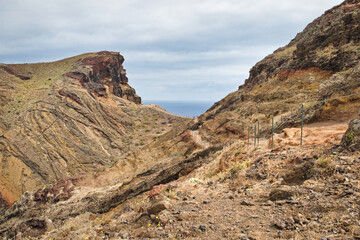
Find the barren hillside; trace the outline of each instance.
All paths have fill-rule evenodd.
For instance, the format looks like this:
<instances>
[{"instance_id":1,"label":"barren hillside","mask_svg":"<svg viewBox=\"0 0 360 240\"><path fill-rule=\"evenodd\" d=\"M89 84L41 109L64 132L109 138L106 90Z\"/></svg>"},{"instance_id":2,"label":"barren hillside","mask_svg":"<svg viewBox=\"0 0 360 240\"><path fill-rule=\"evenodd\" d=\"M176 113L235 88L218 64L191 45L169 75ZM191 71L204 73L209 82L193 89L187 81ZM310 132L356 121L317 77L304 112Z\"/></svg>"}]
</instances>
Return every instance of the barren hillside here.
<instances>
[{"instance_id":1,"label":"barren hillside","mask_svg":"<svg viewBox=\"0 0 360 240\"><path fill-rule=\"evenodd\" d=\"M266 57L251 69L249 79L237 90L215 104L196 120L172 115L154 106L143 106L140 99L128 84L122 64L123 59L118 53L104 52L83 55L53 63L0 66L1 92L0 162L1 166L0 190L3 197L0 201L0 236L9 239L165 239L360 239L359 205L360 201L360 122L358 118L360 103L360 0L347 0L327 11L311 23L288 44ZM272 120L274 120L274 135L272 139ZM304 146L299 146L301 134ZM301 133L302 114L304 127ZM255 143L254 134L259 138Z\"/></svg>"},{"instance_id":2,"label":"barren hillside","mask_svg":"<svg viewBox=\"0 0 360 240\"><path fill-rule=\"evenodd\" d=\"M101 52L82 55L51 63L0 65L0 110L1 114L0 123L0 172L0 192L4 199L10 204L17 200L24 191L37 189L58 181L70 176L104 170L120 163L129 170L137 167L136 163L126 161L132 154L178 125L189 121L189 119L172 115L155 107L141 106L141 98L137 96L134 89L129 86L125 71L122 65L124 59L119 53L107 52Z\"/></svg>"}]
</instances>

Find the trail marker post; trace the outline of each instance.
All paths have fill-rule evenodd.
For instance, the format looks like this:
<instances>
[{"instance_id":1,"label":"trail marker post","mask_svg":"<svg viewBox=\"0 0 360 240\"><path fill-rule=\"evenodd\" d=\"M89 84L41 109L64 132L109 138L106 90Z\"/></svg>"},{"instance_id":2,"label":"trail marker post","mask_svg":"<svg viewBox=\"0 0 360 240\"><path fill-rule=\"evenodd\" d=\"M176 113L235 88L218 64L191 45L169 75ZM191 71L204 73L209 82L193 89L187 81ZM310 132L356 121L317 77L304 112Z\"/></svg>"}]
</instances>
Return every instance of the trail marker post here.
<instances>
[{"instance_id":1,"label":"trail marker post","mask_svg":"<svg viewBox=\"0 0 360 240\"><path fill-rule=\"evenodd\" d=\"M256 148L256 124L254 124L254 148Z\"/></svg>"},{"instance_id":2,"label":"trail marker post","mask_svg":"<svg viewBox=\"0 0 360 240\"><path fill-rule=\"evenodd\" d=\"M257 127L258 131L257 135L258 141L258 147L259 145L259 140L260 136L259 129L260 131L259 120L258 123L258 129Z\"/></svg>"},{"instance_id":3,"label":"trail marker post","mask_svg":"<svg viewBox=\"0 0 360 240\"><path fill-rule=\"evenodd\" d=\"M301 119L301 133L300 146L302 146L303 132L303 127L304 113L304 104L302 104Z\"/></svg>"},{"instance_id":4,"label":"trail marker post","mask_svg":"<svg viewBox=\"0 0 360 240\"><path fill-rule=\"evenodd\" d=\"M248 127L248 148L250 144L250 127Z\"/></svg>"},{"instance_id":5,"label":"trail marker post","mask_svg":"<svg viewBox=\"0 0 360 240\"><path fill-rule=\"evenodd\" d=\"M272 119L272 150L274 147L274 116Z\"/></svg>"}]
</instances>

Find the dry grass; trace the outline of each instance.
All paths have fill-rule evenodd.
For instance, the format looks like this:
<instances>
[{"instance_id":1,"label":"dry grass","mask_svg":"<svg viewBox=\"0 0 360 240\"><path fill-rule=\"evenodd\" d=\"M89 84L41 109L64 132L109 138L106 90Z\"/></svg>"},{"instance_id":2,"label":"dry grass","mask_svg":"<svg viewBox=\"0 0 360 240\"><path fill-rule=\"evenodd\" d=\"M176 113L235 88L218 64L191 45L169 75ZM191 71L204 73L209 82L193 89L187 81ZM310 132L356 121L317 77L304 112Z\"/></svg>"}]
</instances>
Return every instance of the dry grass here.
<instances>
[{"instance_id":1,"label":"dry grass","mask_svg":"<svg viewBox=\"0 0 360 240\"><path fill-rule=\"evenodd\" d=\"M296 45L290 47L286 47L286 48L279 51L275 51L274 54L275 57L278 58L284 58L292 56L293 52L297 50Z\"/></svg>"},{"instance_id":2,"label":"dry grass","mask_svg":"<svg viewBox=\"0 0 360 240\"><path fill-rule=\"evenodd\" d=\"M19 64L10 64L6 66L13 70L17 74L30 77L30 80L23 80L5 71L0 71L0 86L9 86L12 92L10 102L3 107L4 115L1 116L2 121L9 126L13 124L18 115L25 111L35 102L42 99L44 95L48 94L51 87L57 80L61 79L62 75L70 70L75 62L81 58L90 56L96 53L89 53L53 62L45 63Z\"/></svg>"}]
</instances>

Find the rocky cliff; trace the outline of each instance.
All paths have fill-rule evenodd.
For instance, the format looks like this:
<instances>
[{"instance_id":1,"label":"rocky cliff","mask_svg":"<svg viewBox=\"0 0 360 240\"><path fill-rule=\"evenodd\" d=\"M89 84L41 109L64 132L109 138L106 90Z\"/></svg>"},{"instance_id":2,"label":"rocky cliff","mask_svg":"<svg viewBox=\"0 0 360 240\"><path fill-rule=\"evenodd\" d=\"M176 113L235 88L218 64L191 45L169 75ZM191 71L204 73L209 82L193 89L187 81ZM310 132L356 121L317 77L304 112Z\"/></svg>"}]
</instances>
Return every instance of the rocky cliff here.
<instances>
[{"instance_id":1,"label":"rocky cliff","mask_svg":"<svg viewBox=\"0 0 360 240\"><path fill-rule=\"evenodd\" d=\"M70 71L64 74L64 76L77 79L84 88L88 89L90 93L100 96L106 97L110 93L114 95L131 101L141 105L141 98L137 96L135 90L128 85L128 79L126 76L126 71L121 64L124 62L124 57L117 53L105 52L101 52L94 56L86 57L78 60ZM58 93L62 95L66 95L64 91Z\"/></svg>"},{"instance_id":2,"label":"rocky cliff","mask_svg":"<svg viewBox=\"0 0 360 240\"><path fill-rule=\"evenodd\" d=\"M334 121L345 122L357 116L360 105L360 27L360 2L350 0L327 11L323 15L312 22L287 45L278 49L251 68L249 78L240 86L238 91L230 94L210 108L201 118L196 127L206 134L210 132L209 141L221 141L230 136L239 137L247 135L248 127L259 120L261 124L261 130L265 135L271 132L270 127L272 116L275 121L275 128L280 130L286 127L299 126L301 118L301 104L305 105L305 122Z\"/></svg>"},{"instance_id":3,"label":"rocky cliff","mask_svg":"<svg viewBox=\"0 0 360 240\"><path fill-rule=\"evenodd\" d=\"M137 96L134 89L129 86L125 71L122 65L124 59L119 53L111 52L98 52L74 57L51 63L0 65L0 72L0 176L0 192L3 198L10 204L17 200L24 191L33 190L74 175L102 170L113 166L120 162L124 165L131 164L125 161L127 157L169 130L171 126L188 119L171 115L158 109L141 105L141 98Z\"/></svg>"},{"instance_id":4,"label":"rocky cliff","mask_svg":"<svg viewBox=\"0 0 360 240\"><path fill-rule=\"evenodd\" d=\"M357 120L351 122L348 132L343 126L358 115L360 87L359 0L348 0L330 10L310 24L287 45L275 51L251 69L249 79L237 90L215 104L198 119L190 120L170 115L159 108L141 106L125 85L124 71L119 63L122 58L112 53L88 54L50 64L26 65L4 65L1 89L1 157L2 171L0 188L2 196L15 199L25 189L39 189L25 193L0 217L0 236L5 238L72 239L96 238L109 239L142 239L146 238L175 239L360 239L359 216L360 186ZM306 134L311 145L300 148L288 145L268 150L266 144L260 144L261 148L248 147L246 138L248 127L259 120L262 142L266 142L270 132L271 118L275 119L275 129L278 133L286 127L293 127L284 132L293 137L299 132L301 104L304 104ZM8 202L0 201L0 207L7 208ZM319 125L316 129L309 126L312 122ZM336 133L329 131L336 126ZM335 146L337 140L342 146Z\"/></svg>"}]
</instances>

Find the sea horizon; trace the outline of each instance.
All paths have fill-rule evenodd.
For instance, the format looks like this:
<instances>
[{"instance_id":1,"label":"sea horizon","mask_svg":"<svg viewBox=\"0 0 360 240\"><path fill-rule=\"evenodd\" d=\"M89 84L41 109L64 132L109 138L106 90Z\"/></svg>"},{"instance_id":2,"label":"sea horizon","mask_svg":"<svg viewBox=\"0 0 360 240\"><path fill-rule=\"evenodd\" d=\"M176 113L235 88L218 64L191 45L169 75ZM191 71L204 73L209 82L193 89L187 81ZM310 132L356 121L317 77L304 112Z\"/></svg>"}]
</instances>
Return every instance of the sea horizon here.
<instances>
[{"instance_id":1,"label":"sea horizon","mask_svg":"<svg viewBox=\"0 0 360 240\"><path fill-rule=\"evenodd\" d=\"M143 104L145 105L154 104L159 106L163 108L170 113L171 113L182 116L195 118L206 112L215 102L216 101L198 100L143 100Z\"/></svg>"}]
</instances>

